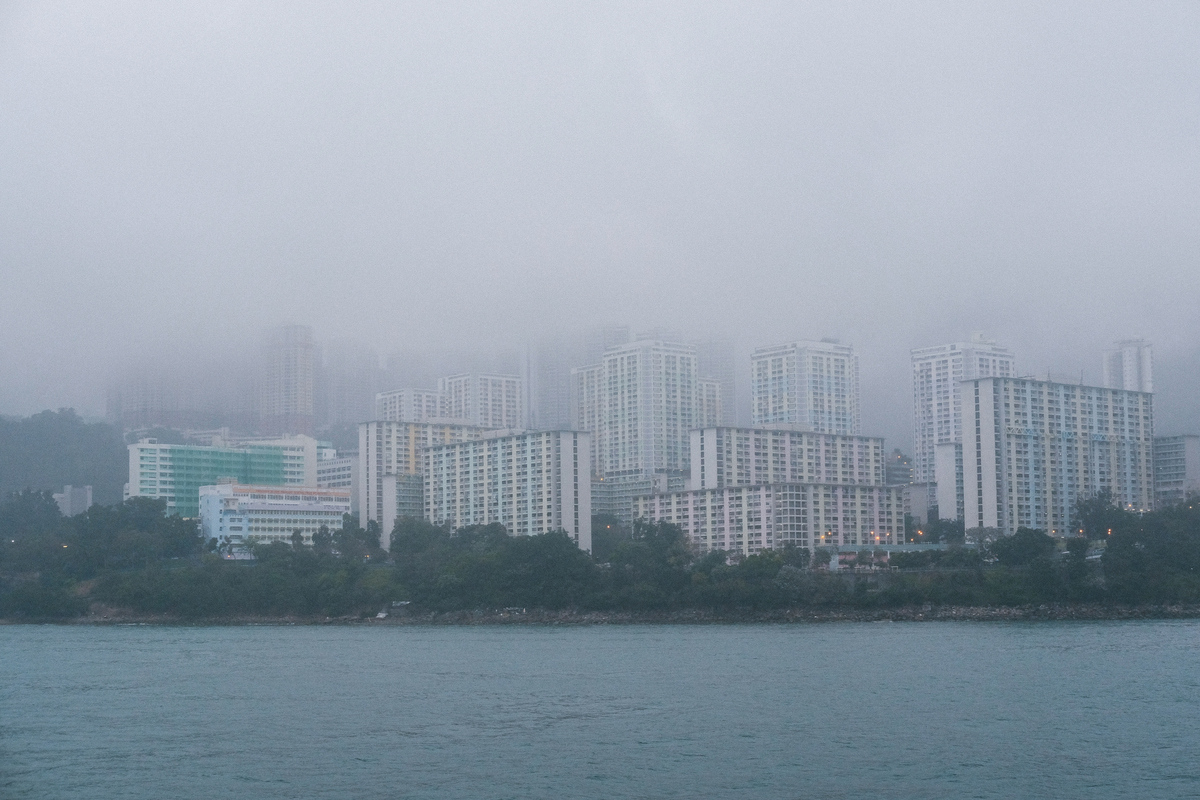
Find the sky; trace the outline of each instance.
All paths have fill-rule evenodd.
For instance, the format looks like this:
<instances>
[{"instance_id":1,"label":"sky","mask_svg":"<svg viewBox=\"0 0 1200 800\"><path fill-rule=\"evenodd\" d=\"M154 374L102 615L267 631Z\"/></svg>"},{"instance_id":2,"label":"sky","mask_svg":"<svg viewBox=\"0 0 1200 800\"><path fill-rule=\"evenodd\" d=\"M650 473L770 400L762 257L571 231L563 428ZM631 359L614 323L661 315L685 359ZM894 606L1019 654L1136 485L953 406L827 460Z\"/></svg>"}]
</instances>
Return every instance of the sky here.
<instances>
[{"instance_id":1,"label":"sky","mask_svg":"<svg viewBox=\"0 0 1200 800\"><path fill-rule=\"evenodd\" d=\"M911 426L910 348L964 340L977 330L1014 350L1022 374L1060 373L1099 383L1102 350L1118 339L1144 337L1155 343L1158 433L1200 433L1200 4L1171 2L1001 3L234 3L0 3L0 414L24 414L65 406L99 416L109 375L132 364L190 361L257 347L265 327L310 323L319 339L351 338L379 348L494 350L603 323L671 327L699 337L735 337L742 351L790 340L838 337L861 353L864 431L904 445Z\"/></svg>"}]
</instances>

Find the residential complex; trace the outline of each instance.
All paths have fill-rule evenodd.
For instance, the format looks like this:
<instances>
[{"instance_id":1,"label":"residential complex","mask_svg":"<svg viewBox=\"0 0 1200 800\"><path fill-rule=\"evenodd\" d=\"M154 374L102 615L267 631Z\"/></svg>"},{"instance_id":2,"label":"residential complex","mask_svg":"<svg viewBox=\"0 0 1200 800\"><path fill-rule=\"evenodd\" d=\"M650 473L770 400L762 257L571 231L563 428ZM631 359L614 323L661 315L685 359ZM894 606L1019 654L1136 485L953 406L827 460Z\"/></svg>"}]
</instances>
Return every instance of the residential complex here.
<instances>
[{"instance_id":1,"label":"residential complex","mask_svg":"<svg viewBox=\"0 0 1200 800\"><path fill-rule=\"evenodd\" d=\"M521 378L511 375L477 374L461 374L439 379L438 388L443 397L445 416L466 421L475 426L494 429L517 429L524 426L526 417L524 407L524 391Z\"/></svg>"},{"instance_id":2,"label":"residential complex","mask_svg":"<svg viewBox=\"0 0 1200 800\"><path fill-rule=\"evenodd\" d=\"M436 390L408 388L377 393L375 404L375 419L388 421L421 422L447 417L445 399L442 393Z\"/></svg>"},{"instance_id":3,"label":"residential complex","mask_svg":"<svg viewBox=\"0 0 1200 800\"><path fill-rule=\"evenodd\" d=\"M412 502L413 482L405 476L421 476L424 465L423 453L430 446L478 439L485 429L460 424L439 422L402 422L381 420L359 424L358 510L364 526L369 520L379 523L383 532L383 547L387 548L391 531L398 516L410 515L414 508L420 510L424 505Z\"/></svg>"},{"instance_id":4,"label":"residential complex","mask_svg":"<svg viewBox=\"0 0 1200 800\"><path fill-rule=\"evenodd\" d=\"M792 483L729 486L639 497L634 500L636 517L680 525L696 553L722 550L749 555L790 545L811 550L823 546L848 546L895 545L905 543L901 487L873 485Z\"/></svg>"},{"instance_id":5,"label":"residential complex","mask_svg":"<svg viewBox=\"0 0 1200 800\"><path fill-rule=\"evenodd\" d=\"M125 498L140 496L166 500L166 514L192 518L199 514L199 490L201 486L216 484L222 479L234 479L241 483L276 486L315 486L317 470L317 442L309 436L256 440L211 446L161 444L155 438L145 438L129 446L129 481L125 489Z\"/></svg>"},{"instance_id":6,"label":"residential complex","mask_svg":"<svg viewBox=\"0 0 1200 800\"><path fill-rule=\"evenodd\" d=\"M436 524L448 524L451 528L499 522L513 535L534 535L563 529L582 550L591 550L591 514L589 462L590 434L568 430L513 433L488 433L479 439L429 447L424 454L424 496L425 518Z\"/></svg>"},{"instance_id":7,"label":"residential complex","mask_svg":"<svg viewBox=\"0 0 1200 800\"><path fill-rule=\"evenodd\" d=\"M201 522L201 534L206 542L214 539L223 544L242 545L251 540L262 542L291 542L294 533L299 530L306 545L312 545L312 536L323 526L333 531L342 529L344 515L350 513L351 499L349 490L308 487L288 487L273 485L249 485L231 482L199 487L199 514Z\"/></svg>"},{"instance_id":8,"label":"residential complex","mask_svg":"<svg viewBox=\"0 0 1200 800\"><path fill-rule=\"evenodd\" d=\"M657 340L642 340L608 348L601 364L574 369L575 389L573 395L575 428L594 432L596 450L591 471L606 478L646 475L662 471L683 473L689 467L689 430L717 423L721 413L719 383L698 379L697 357L694 346Z\"/></svg>"},{"instance_id":9,"label":"residential complex","mask_svg":"<svg viewBox=\"0 0 1200 800\"><path fill-rule=\"evenodd\" d=\"M936 475L939 510L951 506L957 486L964 499L963 521L967 528L992 527L1013 534L1019 526L1040 529L1061 537L1077 531L1076 503L1108 488L1122 507L1138 513L1152 509L1154 498L1152 394L1142 392L1004 377L960 381L965 436L962 442L938 444Z\"/></svg>"},{"instance_id":10,"label":"residential complex","mask_svg":"<svg viewBox=\"0 0 1200 800\"><path fill-rule=\"evenodd\" d=\"M1153 448L1154 490L1156 509L1184 501L1193 493L1200 493L1200 435L1183 435L1155 438Z\"/></svg>"},{"instance_id":11,"label":"residential complex","mask_svg":"<svg viewBox=\"0 0 1200 800\"><path fill-rule=\"evenodd\" d=\"M690 431L691 468L688 488L693 490L745 485L802 483L881 485L885 483L886 461L883 438L819 433L782 426L770 426L761 428L712 427Z\"/></svg>"},{"instance_id":12,"label":"residential complex","mask_svg":"<svg viewBox=\"0 0 1200 800\"><path fill-rule=\"evenodd\" d=\"M755 350L751 357L751 398L752 424L756 426L778 423L793 425L817 432L856 435L860 433L859 388L859 362L853 348L830 339L819 342L796 342Z\"/></svg>"},{"instance_id":13,"label":"residential complex","mask_svg":"<svg viewBox=\"0 0 1200 800\"><path fill-rule=\"evenodd\" d=\"M971 341L915 349L911 351L913 386L913 481L924 483L933 482L935 451L939 444L962 442L962 403L960 392L960 381L988 377L1015 377L1015 360L1012 352L976 334ZM959 509L960 501L956 500L953 507L941 509L941 517L955 518L951 511Z\"/></svg>"}]
</instances>

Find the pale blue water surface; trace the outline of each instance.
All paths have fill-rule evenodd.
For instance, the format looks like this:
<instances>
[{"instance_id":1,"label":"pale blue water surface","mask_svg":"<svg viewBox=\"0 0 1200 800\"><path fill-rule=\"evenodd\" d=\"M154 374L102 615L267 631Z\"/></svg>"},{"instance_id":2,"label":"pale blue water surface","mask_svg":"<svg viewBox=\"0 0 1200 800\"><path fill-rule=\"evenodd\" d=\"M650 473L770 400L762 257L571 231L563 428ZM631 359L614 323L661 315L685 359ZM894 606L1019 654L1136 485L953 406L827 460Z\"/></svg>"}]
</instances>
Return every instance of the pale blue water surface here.
<instances>
[{"instance_id":1,"label":"pale blue water surface","mask_svg":"<svg viewBox=\"0 0 1200 800\"><path fill-rule=\"evenodd\" d=\"M0 797L9 798L784 798L928 797L1036 798L1200 797L1200 621L1094 623L964 623L581 627L0 627Z\"/></svg>"}]
</instances>

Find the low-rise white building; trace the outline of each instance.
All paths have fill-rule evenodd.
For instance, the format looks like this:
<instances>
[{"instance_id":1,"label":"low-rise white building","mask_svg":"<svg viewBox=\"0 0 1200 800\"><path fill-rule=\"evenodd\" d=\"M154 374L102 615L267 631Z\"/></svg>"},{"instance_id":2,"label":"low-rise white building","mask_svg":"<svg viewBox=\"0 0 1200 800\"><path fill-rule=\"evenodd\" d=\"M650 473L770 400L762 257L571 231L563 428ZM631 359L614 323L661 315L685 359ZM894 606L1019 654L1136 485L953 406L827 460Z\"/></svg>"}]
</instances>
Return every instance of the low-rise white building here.
<instances>
[{"instance_id":1,"label":"low-rise white building","mask_svg":"<svg viewBox=\"0 0 1200 800\"><path fill-rule=\"evenodd\" d=\"M476 440L428 447L424 455L424 496L425 518L437 525L447 524L456 529L468 525L502 523L512 535L536 535L563 529L582 550L591 550L590 433L571 431L542 431L538 432L495 432Z\"/></svg>"},{"instance_id":2,"label":"low-rise white building","mask_svg":"<svg viewBox=\"0 0 1200 800\"><path fill-rule=\"evenodd\" d=\"M903 499L901 486L787 483L731 486L654 495L635 498L636 516L649 521L664 521L681 526L695 553L719 550L750 555L791 545L810 550L824 546L904 545Z\"/></svg>"},{"instance_id":3,"label":"low-rise white building","mask_svg":"<svg viewBox=\"0 0 1200 800\"><path fill-rule=\"evenodd\" d=\"M246 544L251 538L261 542L290 542L295 531L299 530L306 545L312 545L312 535L325 525L332 532L343 527L343 515L351 511L349 490L307 487L243 485L235 482L199 487L201 534L206 542L212 539L237 546Z\"/></svg>"}]
</instances>

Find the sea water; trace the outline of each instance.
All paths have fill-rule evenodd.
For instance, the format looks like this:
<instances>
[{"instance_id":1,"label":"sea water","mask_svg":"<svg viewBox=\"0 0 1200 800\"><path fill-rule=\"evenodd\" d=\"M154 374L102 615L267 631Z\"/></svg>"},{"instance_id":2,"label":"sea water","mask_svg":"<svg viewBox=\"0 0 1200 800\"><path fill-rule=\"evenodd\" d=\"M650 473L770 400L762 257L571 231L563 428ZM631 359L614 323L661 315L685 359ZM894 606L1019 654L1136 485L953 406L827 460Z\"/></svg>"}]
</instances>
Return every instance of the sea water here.
<instances>
[{"instance_id":1,"label":"sea water","mask_svg":"<svg viewBox=\"0 0 1200 800\"><path fill-rule=\"evenodd\" d=\"M1200 796L1200 621L1099 623L878 623L751 625L540 627L251 626L247 627L0 626L0 797L7 798L837 798L1103 798Z\"/></svg>"}]
</instances>

